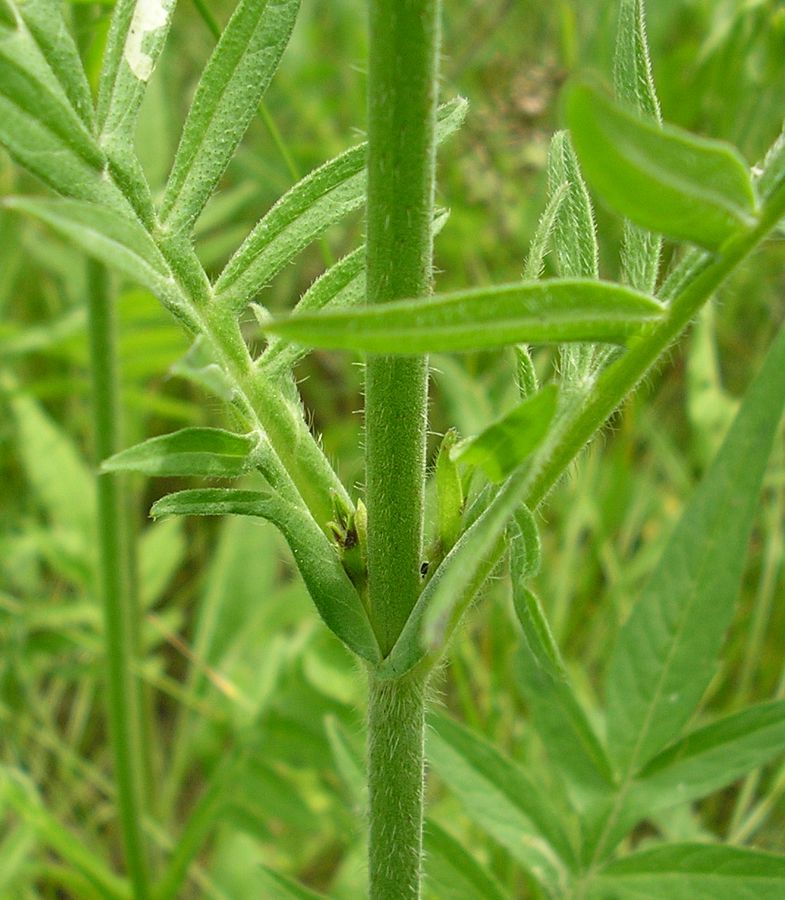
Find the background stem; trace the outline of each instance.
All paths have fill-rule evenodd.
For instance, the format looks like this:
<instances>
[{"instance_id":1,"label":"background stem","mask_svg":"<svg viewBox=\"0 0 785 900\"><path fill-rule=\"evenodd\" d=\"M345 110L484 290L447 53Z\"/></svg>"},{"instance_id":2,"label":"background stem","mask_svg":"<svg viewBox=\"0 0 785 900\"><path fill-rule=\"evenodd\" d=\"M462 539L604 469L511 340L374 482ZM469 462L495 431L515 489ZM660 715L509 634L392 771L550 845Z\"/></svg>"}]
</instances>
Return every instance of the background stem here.
<instances>
[{"instance_id":1,"label":"background stem","mask_svg":"<svg viewBox=\"0 0 785 900\"><path fill-rule=\"evenodd\" d=\"M369 804L370 810L369 855L370 900L407 900L420 897L422 854L422 824L424 761L424 717L425 687L424 680L418 676L391 681L378 681L371 675L369 683L368 749Z\"/></svg>"},{"instance_id":2,"label":"background stem","mask_svg":"<svg viewBox=\"0 0 785 900\"><path fill-rule=\"evenodd\" d=\"M98 587L103 605L107 711L117 786L121 828L127 866L135 897L141 900L150 897L148 866L142 829L146 756L139 684L133 673L136 650L138 611L130 575L129 526L121 479L115 474L97 474L98 582ZM97 463L121 449L118 374L114 312L109 296L106 270L99 263L88 261L88 309L95 453Z\"/></svg>"}]
</instances>

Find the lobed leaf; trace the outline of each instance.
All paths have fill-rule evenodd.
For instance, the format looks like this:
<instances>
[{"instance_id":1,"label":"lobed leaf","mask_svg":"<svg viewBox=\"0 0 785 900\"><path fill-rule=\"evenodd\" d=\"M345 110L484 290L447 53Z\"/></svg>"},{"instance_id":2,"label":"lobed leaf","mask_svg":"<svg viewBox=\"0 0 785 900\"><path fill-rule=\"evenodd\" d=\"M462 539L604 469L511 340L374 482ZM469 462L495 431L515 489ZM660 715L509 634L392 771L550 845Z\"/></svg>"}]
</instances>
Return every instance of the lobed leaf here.
<instances>
[{"instance_id":1,"label":"lobed leaf","mask_svg":"<svg viewBox=\"0 0 785 900\"><path fill-rule=\"evenodd\" d=\"M537 393L525 399L510 411L495 421L479 434L456 444L449 453L453 461L478 466L492 482L499 483L515 470L540 444L545 436L556 412L558 393L557 385L549 385Z\"/></svg>"},{"instance_id":2,"label":"lobed leaf","mask_svg":"<svg viewBox=\"0 0 785 900\"><path fill-rule=\"evenodd\" d=\"M614 86L617 99L635 111L644 119L661 124L662 118L653 78L646 31L644 0L621 0L614 64ZM636 288L653 294L657 281L662 241L659 237L625 219L621 250L623 280Z\"/></svg>"},{"instance_id":3,"label":"lobed leaf","mask_svg":"<svg viewBox=\"0 0 785 900\"><path fill-rule=\"evenodd\" d=\"M567 119L582 168L589 182L609 206L639 225L674 238L690 241L711 250L716 250L732 235L753 225L755 220L756 200L747 164L733 147L721 142L700 138L670 126L661 128L616 105L604 93L585 83L575 83L567 91L565 105Z\"/></svg>"},{"instance_id":4,"label":"lobed leaf","mask_svg":"<svg viewBox=\"0 0 785 900\"><path fill-rule=\"evenodd\" d=\"M588 896L592 900L639 900L643 897L667 897L672 900L748 900L753 896L757 900L779 900L785 893L785 857L724 845L696 844L670 844L656 847L636 853L608 865L591 881Z\"/></svg>"},{"instance_id":5,"label":"lobed leaf","mask_svg":"<svg viewBox=\"0 0 785 900\"><path fill-rule=\"evenodd\" d=\"M573 849L554 808L552 799L533 782L513 760L503 754L487 741L446 716L429 714L428 721L427 757L431 766L463 805L470 818L500 844L542 884L561 889L557 895L564 896L567 872L574 862Z\"/></svg>"},{"instance_id":6,"label":"lobed leaf","mask_svg":"<svg viewBox=\"0 0 785 900\"><path fill-rule=\"evenodd\" d=\"M365 202L366 188L366 144L359 144L321 166L291 188L258 223L228 263L215 284L218 301L237 311L241 310L285 265L329 227ZM462 97L441 106L437 114L436 141L440 143L460 128L468 105Z\"/></svg>"},{"instance_id":7,"label":"lobed leaf","mask_svg":"<svg viewBox=\"0 0 785 900\"><path fill-rule=\"evenodd\" d=\"M241 0L228 23L202 75L184 126L183 133L161 204L160 217L162 225L171 232L184 232L190 230L216 187L246 130L275 72L288 42L299 8L299 0Z\"/></svg>"},{"instance_id":8,"label":"lobed leaf","mask_svg":"<svg viewBox=\"0 0 785 900\"><path fill-rule=\"evenodd\" d=\"M785 402L785 328L774 341L756 379L752 383L722 447L680 519L649 582L621 630L610 661L607 679L608 735L612 756L622 772L636 772L681 731L714 674L718 654L731 618L744 567L744 560L766 464Z\"/></svg>"},{"instance_id":9,"label":"lobed leaf","mask_svg":"<svg viewBox=\"0 0 785 900\"><path fill-rule=\"evenodd\" d=\"M192 427L169 434L152 438L116 454L104 461L101 467L102 471L133 471L155 476L239 477L253 467L253 453L256 443L252 435L240 435L216 428Z\"/></svg>"},{"instance_id":10,"label":"lobed leaf","mask_svg":"<svg viewBox=\"0 0 785 900\"><path fill-rule=\"evenodd\" d=\"M293 316L272 321L265 329L271 333L308 345L332 349L349 349L384 354L416 354L434 352L461 352L494 348L520 342L603 341L620 342L661 316L662 306L652 298L619 285L589 280L566 279L503 285L447 293L426 299L397 301L357 310Z\"/></svg>"},{"instance_id":11,"label":"lobed leaf","mask_svg":"<svg viewBox=\"0 0 785 900\"><path fill-rule=\"evenodd\" d=\"M376 663L379 659L379 649L361 600L341 564L337 553L308 511L292 504L272 492L225 489L184 490L167 496L155 503L150 513L155 517L167 515L243 515L265 519L275 524L287 541L304 581L319 612L327 625L347 646L364 659Z\"/></svg>"}]
</instances>

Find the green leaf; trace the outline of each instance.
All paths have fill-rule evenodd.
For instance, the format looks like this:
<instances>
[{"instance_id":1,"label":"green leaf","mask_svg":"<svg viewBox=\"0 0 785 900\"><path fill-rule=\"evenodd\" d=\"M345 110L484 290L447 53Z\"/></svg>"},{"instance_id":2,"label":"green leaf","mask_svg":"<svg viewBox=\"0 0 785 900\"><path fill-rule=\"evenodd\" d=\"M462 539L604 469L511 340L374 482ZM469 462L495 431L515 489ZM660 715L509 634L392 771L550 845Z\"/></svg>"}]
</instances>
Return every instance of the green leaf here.
<instances>
[{"instance_id":1,"label":"green leaf","mask_svg":"<svg viewBox=\"0 0 785 900\"><path fill-rule=\"evenodd\" d=\"M217 301L239 312L291 260L330 226L364 203L366 192L366 144L360 144L326 163L293 186L258 223L226 266L216 283ZM463 98L458 98L439 108L436 129L436 141L442 142L459 128L465 116L467 104Z\"/></svg>"},{"instance_id":2,"label":"green leaf","mask_svg":"<svg viewBox=\"0 0 785 900\"><path fill-rule=\"evenodd\" d=\"M527 398L476 436L460 441L450 452L451 460L480 467L492 482L500 483L523 462L539 445L545 436L556 412L558 393L557 385L549 385L537 393Z\"/></svg>"},{"instance_id":3,"label":"green leaf","mask_svg":"<svg viewBox=\"0 0 785 900\"><path fill-rule=\"evenodd\" d=\"M508 896L493 875L485 868L448 832L430 818L426 823L424 831L424 853L427 861L425 879L425 897L441 900L505 900Z\"/></svg>"},{"instance_id":4,"label":"green leaf","mask_svg":"<svg viewBox=\"0 0 785 900\"><path fill-rule=\"evenodd\" d=\"M747 165L732 146L716 141L700 138L670 126L661 128L616 105L602 92L587 84L575 83L566 92L565 109L574 144L586 179L609 206L639 225L674 238L690 241L711 250L717 250L731 235L754 225L756 201Z\"/></svg>"},{"instance_id":5,"label":"green leaf","mask_svg":"<svg viewBox=\"0 0 785 900\"><path fill-rule=\"evenodd\" d=\"M428 718L427 756L429 764L451 791L462 803L469 817L499 843L541 883L557 889L557 896L566 896L566 873L574 862L573 850L558 818L551 798L532 781L516 763L485 740L448 717L432 714Z\"/></svg>"},{"instance_id":6,"label":"green leaf","mask_svg":"<svg viewBox=\"0 0 785 900\"><path fill-rule=\"evenodd\" d=\"M162 226L172 232L189 231L216 187L246 130L276 70L289 39L299 8L299 0L241 0L228 23L202 75L185 123L181 140L161 204L160 215Z\"/></svg>"},{"instance_id":7,"label":"green leaf","mask_svg":"<svg viewBox=\"0 0 785 900\"><path fill-rule=\"evenodd\" d=\"M443 650L472 600L495 564L495 552L509 522L521 502L520 485L511 481L498 490L493 500L477 516L438 567L420 595L394 647L382 665L379 674L383 677L400 677L426 657L435 662Z\"/></svg>"},{"instance_id":8,"label":"green leaf","mask_svg":"<svg viewBox=\"0 0 785 900\"><path fill-rule=\"evenodd\" d=\"M88 130L93 128L93 104L90 89L78 50L64 20L62 4L55 0L9 0L9 4L23 20L72 106Z\"/></svg>"},{"instance_id":9,"label":"green leaf","mask_svg":"<svg viewBox=\"0 0 785 900\"><path fill-rule=\"evenodd\" d=\"M750 900L780 900L785 894L785 857L730 846L703 844L671 844L639 852L608 865L592 880L588 896L592 900L636 900L665 897L669 900Z\"/></svg>"},{"instance_id":10,"label":"green leaf","mask_svg":"<svg viewBox=\"0 0 785 900\"><path fill-rule=\"evenodd\" d=\"M10 197L2 200L2 205L32 215L47 224L86 253L127 276L156 295L166 307L192 331L198 331L189 307L179 290L165 260L145 228L136 220L103 206L75 200Z\"/></svg>"},{"instance_id":11,"label":"green leaf","mask_svg":"<svg viewBox=\"0 0 785 900\"><path fill-rule=\"evenodd\" d=\"M555 664L546 646L541 645L538 652L534 649L540 631L526 632L526 644L515 657L516 680L524 697L533 723L555 769L563 774L570 798L579 810L584 810L593 803L611 796L614 782L611 765L606 752L573 688L562 665Z\"/></svg>"},{"instance_id":12,"label":"green leaf","mask_svg":"<svg viewBox=\"0 0 785 900\"><path fill-rule=\"evenodd\" d=\"M266 887L268 897L274 897L278 900L326 900L325 895L313 891L285 876L276 872L265 866L259 868L259 881L261 885Z\"/></svg>"},{"instance_id":13,"label":"green leaf","mask_svg":"<svg viewBox=\"0 0 785 900\"><path fill-rule=\"evenodd\" d=\"M434 475L437 499L437 531L440 549L443 553L449 551L459 537L464 503L463 487L459 471L451 456L451 452L456 443L457 433L453 428L445 433L438 453Z\"/></svg>"},{"instance_id":14,"label":"green leaf","mask_svg":"<svg viewBox=\"0 0 785 900\"><path fill-rule=\"evenodd\" d=\"M513 571L513 603L516 615L523 631L529 651L540 667L555 680L560 680L566 677L565 667L558 647L538 597L523 584L523 580L517 572Z\"/></svg>"},{"instance_id":15,"label":"green leaf","mask_svg":"<svg viewBox=\"0 0 785 900\"><path fill-rule=\"evenodd\" d=\"M614 86L617 99L635 111L644 119L660 124L662 120L659 101L656 92L652 72L646 33L644 0L621 0L614 66ZM636 288L653 294L657 281L662 241L660 237L625 220L621 251L623 280Z\"/></svg>"},{"instance_id":16,"label":"green leaf","mask_svg":"<svg viewBox=\"0 0 785 900\"><path fill-rule=\"evenodd\" d=\"M569 184L563 183L554 188L550 187L548 200L545 209L541 215L531 243L523 271L523 280L537 280L542 277L545 265L545 258L549 249L555 224L562 204L566 198L569 188Z\"/></svg>"},{"instance_id":17,"label":"green leaf","mask_svg":"<svg viewBox=\"0 0 785 900\"><path fill-rule=\"evenodd\" d=\"M785 751L785 701L773 701L745 709L692 732L654 758L640 774L633 786L629 803L643 815L701 797L720 789Z\"/></svg>"},{"instance_id":18,"label":"green leaf","mask_svg":"<svg viewBox=\"0 0 785 900\"><path fill-rule=\"evenodd\" d=\"M515 513L515 526L511 546L511 574L513 579L522 583L538 574L541 563L541 546L539 530L533 514L525 505L521 504Z\"/></svg>"},{"instance_id":19,"label":"green leaf","mask_svg":"<svg viewBox=\"0 0 785 900\"><path fill-rule=\"evenodd\" d=\"M562 185L566 185L566 195L559 207L554 224L552 237L555 253L557 275L562 277L599 279L599 252L593 206L567 131L556 132L552 139L548 156L548 181L551 193L556 193ZM577 345L561 347L561 374L564 385L581 384L591 372L595 349L589 345Z\"/></svg>"},{"instance_id":20,"label":"green leaf","mask_svg":"<svg viewBox=\"0 0 785 900\"><path fill-rule=\"evenodd\" d=\"M661 317L662 307L652 298L611 283L576 279L502 285L447 293L426 299L397 301L357 310L293 316L272 321L265 330L291 340L322 348L358 350L384 354L414 354L434 352L461 352L494 348L520 342L599 341L622 342L646 324Z\"/></svg>"},{"instance_id":21,"label":"green leaf","mask_svg":"<svg viewBox=\"0 0 785 900\"><path fill-rule=\"evenodd\" d=\"M169 434L152 438L116 454L103 462L101 471L134 471L154 476L191 476L236 478L253 468L253 453L256 443L252 435L240 435L216 428L192 427Z\"/></svg>"},{"instance_id":22,"label":"green leaf","mask_svg":"<svg viewBox=\"0 0 785 900\"><path fill-rule=\"evenodd\" d=\"M607 680L608 734L612 755L623 772L636 772L675 737L689 718L716 670L716 659L730 621L743 574L745 554L768 458L785 402L785 328L774 341L760 371L747 392L739 412L722 447L683 514L646 588L620 632L610 663Z\"/></svg>"},{"instance_id":23,"label":"green leaf","mask_svg":"<svg viewBox=\"0 0 785 900\"><path fill-rule=\"evenodd\" d=\"M198 489L184 491L166 496L153 505L151 513L155 517L167 515L243 515L266 519L276 525L285 537L305 583L320 614L330 629L352 650L365 659L375 663L379 661L379 649L361 600L343 568L333 547L307 510L297 507L271 492L224 489Z\"/></svg>"}]
</instances>

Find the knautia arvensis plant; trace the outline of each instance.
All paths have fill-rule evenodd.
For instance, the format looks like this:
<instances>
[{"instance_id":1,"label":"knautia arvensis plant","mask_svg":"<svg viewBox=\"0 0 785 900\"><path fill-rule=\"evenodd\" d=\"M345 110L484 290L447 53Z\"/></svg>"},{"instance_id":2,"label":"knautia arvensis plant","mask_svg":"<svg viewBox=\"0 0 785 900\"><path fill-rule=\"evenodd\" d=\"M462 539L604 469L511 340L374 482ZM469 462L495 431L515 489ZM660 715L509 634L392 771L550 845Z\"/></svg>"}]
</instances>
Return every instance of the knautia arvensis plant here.
<instances>
[{"instance_id":1,"label":"knautia arvensis plant","mask_svg":"<svg viewBox=\"0 0 785 900\"><path fill-rule=\"evenodd\" d=\"M616 642L606 673L604 734L579 701L542 606L528 585L540 562L537 510L576 457L724 282L785 217L785 143L778 141L752 171L733 147L663 125L647 50L642 0L621 0L612 91L587 80L572 81L562 98L566 130L554 134L547 162L549 198L518 282L434 294L433 239L447 217L434 207L435 155L468 113L463 99L439 96L440 0L369 0L367 143L352 147L300 180L268 210L211 282L194 248L194 228L245 134L284 53L298 14L299 0L239 0L199 80L162 195L154 197L133 146L138 116L175 12L175 0L116 0L95 97L59 0L0 0L0 138L13 159L50 190L42 195L5 196L2 207L42 221L89 256L88 299L98 480L99 586L103 600L108 715L125 862L121 873L79 846L40 808L32 820L57 855L97 897L181 897L190 867L211 837L223 792L232 790L233 755L211 781L174 847L152 854L145 782L150 773L137 668L139 615L131 577L122 472L227 479L260 473L265 487L204 487L166 495L152 507L152 516L251 516L271 521L281 531L320 617L361 663L369 679L366 758L369 895L376 900L422 896L424 739L430 680L468 609L501 561L509 560L531 715L565 790L553 798L518 765L458 723L435 715L431 749L437 768L483 827L524 871L531 897L777 897L785 895L785 859L728 844L658 843L620 856L618 848L636 825L662 809L710 794L767 761L785 748L785 701L774 699L689 731L689 719L709 684L734 607L758 496L785 398L785 332L776 338L723 443ZM188 427L125 449L121 434L110 270L152 292L181 324L219 377L238 429ZM356 352L363 359L365 481L361 495L343 484L306 419L292 370L309 348ZM446 433L433 466L427 466L429 353L506 352L520 401L477 434ZM365 209L365 244L328 267L286 317L271 316L263 290L302 250L362 205ZM592 196L624 219L619 282L601 280ZM442 835L442 850L466 873L475 897L505 896L493 877L462 847ZM557 346L557 374L540 386L529 349L533 344ZM22 815L26 789L10 771L4 774L2 798ZM313 895L282 876L272 876L282 898ZM241 327L252 312L266 340L260 351ZM686 245L663 272L662 237ZM426 530L426 490L434 482L435 527Z\"/></svg>"}]
</instances>

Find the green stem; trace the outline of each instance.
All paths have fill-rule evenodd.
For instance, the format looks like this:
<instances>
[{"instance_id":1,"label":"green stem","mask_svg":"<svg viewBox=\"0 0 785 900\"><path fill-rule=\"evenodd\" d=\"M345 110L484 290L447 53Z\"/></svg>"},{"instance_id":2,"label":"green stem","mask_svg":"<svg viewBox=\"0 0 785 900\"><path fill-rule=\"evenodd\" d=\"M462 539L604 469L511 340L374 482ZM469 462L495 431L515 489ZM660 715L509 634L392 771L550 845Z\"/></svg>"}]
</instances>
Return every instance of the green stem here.
<instances>
[{"instance_id":1,"label":"green stem","mask_svg":"<svg viewBox=\"0 0 785 900\"><path fill-rule=\"evenodd\" d=\"M413 900L420 897L424 766L424 724L425 684L421 678L415 677L389 681L378 681L371 672L369 680L368 745L368 773L370 817L369 860L370 900Z\"/></svg>"},{"instance_id":2,"label":"green stem","mask_svg":"<svg viewBox=\"0 0 785 900\"><path fill-rule=\"evenodd\" d=\"M116 474L98 474L97 479L98 514L97 520L99 561L98 584L104 610L104 635L106 668L107 710L117 786L120 821L127 866L135 898L145 900L150 896L148 866L142 828L144 813L144 774L148 770L142 724L139 684L133 673L136 654L134 637L139 619L129 571L128 535L125 498L120 479ZM90 261L88 265L88 304L95 452L98 463L121 449L119 389L114 313L109 297L106 271L100 264Z\"/></svg>"},{"instance_id":3,"label":"green stem","mask_svg":"<svg viewBox=\"0 0 785 900\"><path fill-rule=\"evenodd\" d=\"M368 177L366 268L369 304L430 294L432 285L433 214L435 169L435 126L438 86L440 0L369 0ZM428 362L426 357L371 357L367 358L365 420L369 595L370 615L384 656L391 650L417 600L421 584L427 414ZM425 681L420 675L382 683L371 672L369 687L368 751L369 807L369 879L371 900L396 900L421 897Z\"/></svg>"},{"instance_id":4,"label":"green stem","mask_svg":"<svg viewBox=\"0 0 785 900\"><path fill-rule=\"evenodd\" d=\"M432 235L439 22L440 0L370 0L370 36L368 122L367 302L375 303L430 294L432 282ZM366 364L366 482L369 531L368 555L371 614L384 655L392 648L419 594L424 500L428 363L426 357L370 357Z\"/></svg>"}]
</instances>

